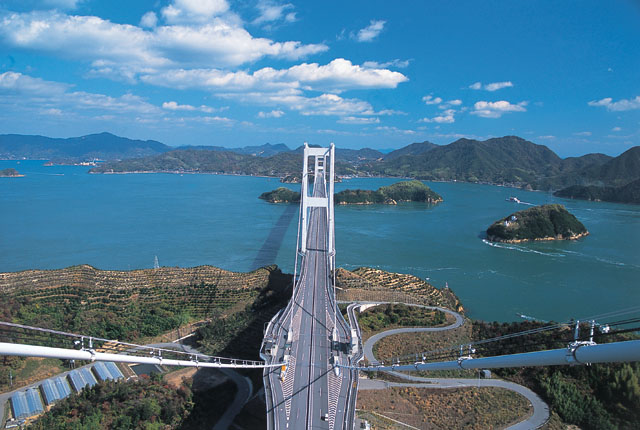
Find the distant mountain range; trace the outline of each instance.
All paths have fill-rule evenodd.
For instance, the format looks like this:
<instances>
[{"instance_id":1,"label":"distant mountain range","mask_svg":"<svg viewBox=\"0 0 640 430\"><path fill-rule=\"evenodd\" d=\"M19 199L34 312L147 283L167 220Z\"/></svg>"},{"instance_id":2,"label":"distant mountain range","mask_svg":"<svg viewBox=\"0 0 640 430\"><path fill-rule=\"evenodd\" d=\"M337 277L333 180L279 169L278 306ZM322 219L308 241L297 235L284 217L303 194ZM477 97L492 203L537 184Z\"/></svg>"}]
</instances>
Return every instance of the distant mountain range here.
<instances>
[{"instance_id":1,"label":"distant mountain range","mask_svg":"<svg viewBox=\"0 0 640 430\"><path fill-rule=\"evenodd\" d=\"M0 159L44 159L56 161L74 162L89 161L95 159L110 161L144 157L164 153L175 150L190 150L231 151L236 153L264 157L268 157L278 153L292 151L284 144L272 144L268 143L258 146L248 146L233 149L216 146L184 146L175 148L153 140L142 141L130 139L104 132L79 137L65 138L52 138L43 136L11 134L0 135Z\"/></svg>"},{"instance_id":2,"label":"distant mountain range","mask_svg":"<svg viewBox=\"0 0 640 430\"><path fill-rule=\"evenodd\" d=\"M97 159L110 160L148 156L168 151L173 148L159 142L151 140L143 141L119 137L106 132L79 137L67 138L55 138L33 135L24 135L10 134L0 135L0 159L39 159L56 160L60 159L82 161Z\"/></svg>"},{"instance_id":3,"label":"distant mountain range","mask_svg":"<svg viewBox=\"0 0 640 430\"><path fill-rule=\"evenodd\" d=\"M536 144L516 136L507 136L483 141L460 139L447 145L437 145L427 141L414 143L386 154L369 148L356 150L336 148L336 174L343 175L378 176L410 178L439 181L460 181L498 184L546 191L562 189L573 186L592 187L587 191L574 189L566 196L597 199L610 196L627 201L626 196L633 195L634 185L618 192L611 189L623 187L640 178L640 146L634 147L615 158L602 154L590 154L562 159L546 146ZM201 146L170 147L159 142L126 139L107 133L100 133L76 138L56 139L39 136L0 135L0 158L62 159L82 161L95 158L109 161L91 169L91 173L159 171L239 174L247 175L282 176L299 173L302 155L302 146L292 150L284 144L269 144L232 148Z\"/></svg>"}]
</instances>

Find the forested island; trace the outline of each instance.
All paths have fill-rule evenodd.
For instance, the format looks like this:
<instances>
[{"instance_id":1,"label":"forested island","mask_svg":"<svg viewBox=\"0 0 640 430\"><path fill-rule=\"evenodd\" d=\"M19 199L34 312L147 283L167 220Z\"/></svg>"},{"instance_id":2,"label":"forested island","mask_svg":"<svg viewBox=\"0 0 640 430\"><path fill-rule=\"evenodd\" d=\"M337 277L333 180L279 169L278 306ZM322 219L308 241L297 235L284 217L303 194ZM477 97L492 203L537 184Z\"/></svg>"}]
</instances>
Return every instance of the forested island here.
<instances>
[{"instance_id":1,"label":"forested island","mask_svg":"<svg viewBox=\"0 0 640 430\"><path fill-rule=\"evenodd\" d=\"M568 212L564 206L557 204L550 204L530 208L523 211L519 211L493 223L486 231L488 240L496 242L518 243L525 241L576 239L583 237L589 234L584 225L572 214Z\"/></svg>"},{"instance_id":2,"label":"forested island","mask_svg":"<svg viewBox=\"0 0 640 430\"><path fill-rule=\"evenodd\" d=\"M25 175L20 174L16 169L12 168L8 168L6 169L0 170L0 177L22 177Z\"/></svg>"},{"instance_id":3,"label":"forested island","mask_svg":"<svg viewBox=\"0 0 640 430\"><path fill-rule=\"evenodd\" d=\"M396 204L399 202L421 202L435 204L443 201L442 197L420 181L416 180L399 182L388 186L384 186L375 191L369 190L345 190L335 194L335 204Z\"/></svg>"},{"instance_id":4,"label":"forested island","mask_svg":"<svg viewBox=\"0 0 640 430\"><path fill-rule=\"evenodd\" d=\"M373 204L389 204L394 205L400 202L419 202L435 204L443 201L442 197L420 181L414 180L400 182L387 186L380 187L378 190L345 190L335 194L334 201L335 205L358 204L364 205ZM261 194L259 198L267 201L271 203L295 203L300 201L300 193L281 186L275 190Z\"/></svg>"}]
</instances>

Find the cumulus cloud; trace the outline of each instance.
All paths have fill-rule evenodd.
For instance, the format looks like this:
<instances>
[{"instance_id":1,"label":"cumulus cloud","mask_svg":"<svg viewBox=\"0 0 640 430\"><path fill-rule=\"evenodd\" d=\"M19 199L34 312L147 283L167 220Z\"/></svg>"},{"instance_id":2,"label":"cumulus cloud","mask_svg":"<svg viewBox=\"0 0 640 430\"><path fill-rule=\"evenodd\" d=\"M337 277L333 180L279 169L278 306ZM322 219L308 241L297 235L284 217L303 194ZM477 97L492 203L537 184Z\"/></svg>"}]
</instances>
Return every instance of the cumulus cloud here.
<instances>
[{"instance_id":1,"label":"cumulus cloud","mask_svg":"<svg viewBox=\"0 0 640 430\"><path fill-rule=\"evenodd\" d=\"M265 38L255 38L246 30L232 21L216 17L200 25L177 25L159 26L149 30L126 24L118 24L93 16L71 16L57 12L8 13L0 21L0 40L8 47L38 51L70 59L90 62L93 68L92 73L106 77L124 77L130 80L143 71L147 73L178 66L201 67L232 67L256 61L267 56L292 60L297 60L329 49L325 44L303 44L297 41L276 42ZM181 4L197 4L200 0L182 0ZM152 18L146 18L146 24L151 24ZM203 12L217 10L211 7ZM201 10L194 6L191 11Z\"/></svg>"},{"instance_id":2,"label":"cumulus cloud","mask_svg":"<svg viewBox=\"0 0 640 430\"><path fill-rule=\"evenodd\" d=\"M359 125L376 124L380 122L379 117L361 117L349 116L341 118L337 121L338 123Z\"/></svg>"},{"instance_id":3,"label":"cumulus cloud","mask_svg":"<svg viewBox=\"0 0 640 430\"><path fill-rule=\"evenodd\" d=\"M474 109L471 114L486 118L500 118L503 114L513 112L525 112L526 110L525 106L529 103L525 102L521 102L516 104L511 104L510 102L502 100L494 102L481 101L474 103Z\"/></svg>"},{"instance_id":4,"label":"cumulus cloud","mask_svg":"<svg viewBox=\"0 0 640 430\"><path fill-rule=\"evenodd\" d=\"M264 112L260 111L257 116L259 117L257 118L279 118L285 115L285 113L281 110L273 110L269 112Z\"/></svg>"},{"instance_id":5,"label":"cumulus cloud","mask_svg":"<svg viewBox=\"0 0 640 430\"><path fill-rule=\"evenodd\" d=\"M439 115L432 118L422 118L419 122L433 123L437 123L441 124L446 123L451 123L455 122L455 115L456 111L452 109L447 109Z\"/></svg>"},{"instance_id":6,"label":"cumulus cloud","mask_svg":"<svg viewBox=\"0 0 640 430\"><path fill-rule=\"evenodd\" d=\"M296 12L290 12L294 7L291 3L281 4L268 0L260 0L256 6L260 14L252 23L257 25L279 21L290 22L296 22Z\"/></svg>"},{"instance_id":7,"label":"cumulus cloud","mask_svg":"<svg viewBox=\"0 0 640 430\"><path fill-rule=\"evenodd\" d=\"M358 31L355 37L357 41L362 42L367 42L371 41L377 37L381 33L384 28L386 21L382 20L371 20L370 25Z\"/></svg>"},{"instance_id":8,"label":"cumulus cloud","mask_svg":"<svg viewBox=\"0 0 640 430\"><path fill-rule=\"evenodd\" d=\"M636 96L635 98L631 99L622 99L618 101L614 102L611 97L604 98L600 100L596 101L592 101L588 102L588 106L595 106L604 107L610 111L626 111L631 110L640 109L640 96Z\"/></svg>"},{"instance_id":9,"label":"cumulus cloud","mask_svg":"<svg viewBox=\"0 0 640 430\"><path fill-rule=\"evenodd\" d=\"M216 91L246 91L250 90L275 91L286 89L301 89L337 92L354 89L395 88L400 83L408 80L403 74L385 69L369 69L353 64L348 60L338 58L325 65L320 65L316 63L305 63L285 69L264 68L251 73L245 71L231 72L215 69L195 69L187 70L181 69L146 75L140 78L145 82L157 85L183 89L190 88L198 88Z\"/></svg>"},{"instance_id":10,"label":"cumulus cloud","mask_svg":"<svg viewBox=\"0 0 640 430\"><path fill-rule=\"evenodd\" d=\"M513 83L510 81L504 81L502 82L497 82L491 83L484 85L480 82L476 82L470 85L469 88L475 90L479 90L484 89L484 90L493 92L504 88L513 87Z\"/></svg>"},{"instance_id":11,"label":"cumulus cloud","mask_svg":"<svg viewBox=\"0 0 640 430\"><path fill-rule=\"evenodd\" d=\"M149 11L143 15L140 21L140 26L144 28L152 28L156 27L158 20L157 16L153 11Z\"/></svg>"},{"instance_id":12,"label":"cumulus cloud","mask_svg":"<svg viewBox=\"0 0 640 430\"><path fill-rule=\"evenodd\" d=\"M430 105L439 104L443 102L442 98L438 97L433 97L432 95L429 95L425 96L421 99L426 103L424 104Z\"/></svg>"}]
</instances>

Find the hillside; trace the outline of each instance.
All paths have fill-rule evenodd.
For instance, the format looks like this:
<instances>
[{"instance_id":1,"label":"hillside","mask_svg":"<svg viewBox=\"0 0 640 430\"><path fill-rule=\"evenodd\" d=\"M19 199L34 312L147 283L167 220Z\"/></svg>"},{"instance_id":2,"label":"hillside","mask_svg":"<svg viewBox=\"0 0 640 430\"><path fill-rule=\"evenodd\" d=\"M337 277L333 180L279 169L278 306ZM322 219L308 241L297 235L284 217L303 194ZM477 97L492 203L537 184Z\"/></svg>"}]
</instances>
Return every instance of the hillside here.
<instances>
[{"instance_id":1,"label":"hillside","mask_svg":"<svg viewBox=\"0 0 640 430\"><path fill-rule=\"evenodd\" d=\"M96 159L109 160L148 156L168 151L170 147L159 142L151 140L134 140L113 135L107 132L78 137L68 138L55 138L33 135L22 135L12 134L0 135L0 159L44 159L53 160L58 159L82 161Z\"/></svg>"},{"instance_id":2,"label":"hillside","mask_svg":"<svg viewBox=\"0 0 640 430\"><path fill-rule=\"evenodd\" d=\"M579 199L595 201L602 201L622 203L640 204L640 178L623 186L617 187L586 186L576 185L565 188L554 193L555 196L574 199Z\"/></svg>"},{"instance_id":3,"label":"hillside","mask_svg":"<svg viewBox=\"0 0 640 430\"><path fill-rule=\"evenodd\" d=\"M486 230L488 241L516 243L526 241L566 239L578 239L589 234L584 225L561 205L557 204L551 204L531 208L517 212L494 223Z\"/></svg>"},{"instance_id":4,"label":"hillside","mask_svg":"<svg viewBox=\"0 0 640 430\"><path fill-rule=\"evenodd\" d=\"M541 176L547 176L557 170L562 161L558 156L545 146L535 144L514 136L509 136L483 141L460 139L448 145L436 147L421 154L400 156L371 167L374 172L390 176L405 176L428 180L454 180L471 182L514 183L518 184L529 183Z\"/></svg>"},{"instance_id":5,"label":"hillside","mask_svg":"<svg viewBox=\"0 0 640 430\"><path fill-rule=\"evenodd\" d=\"M173 149L179 150L199 150L222 151L232 152L240 154L250 155L262 157L268 157L283 152L289 152L291 149L284 144L274 144L266 143L262 145L241 147L237 148L228 148L220 146L208 146L204 145L192 146L180 146Z\"/></svg>"},{"instance_id":6,"label":"hillside","mask_svg":"<svg viewBox=\"0 0 640 430\"><path fill-rule=\"evenodd\" d=\"M293 151L280 153L267 157L259 157L227 151L219 151L186 149L188 150L175 150L156 156L105 163L90 170L89 173L120 173L153 172L209 173L280 177L298 173L301 169L302 163L302 154ZM335 166L337 174L348 174L354 172L349 164L337 162Z\"/></svg>"},{"instance_id":7,"label":"hillside","mask_svg":"<svg viewBox=\"0 0 640 430\"><path fill-rule=\"evenodd\" d=\"M390 160L406 155L417 155L422 154L439 146L435 144L427 141L410 144L404 147L390 152L384 156L384 160Z\"/></svg>"}]
</instances>

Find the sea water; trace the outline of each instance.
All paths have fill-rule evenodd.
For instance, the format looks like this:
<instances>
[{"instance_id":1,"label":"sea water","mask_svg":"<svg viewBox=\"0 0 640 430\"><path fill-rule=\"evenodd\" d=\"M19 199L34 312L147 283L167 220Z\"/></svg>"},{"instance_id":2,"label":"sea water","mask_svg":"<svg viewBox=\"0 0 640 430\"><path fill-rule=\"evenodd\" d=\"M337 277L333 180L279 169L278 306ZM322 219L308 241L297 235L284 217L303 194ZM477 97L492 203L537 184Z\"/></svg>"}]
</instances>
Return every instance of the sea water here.
<instances>
[{"instance_id":1,"label":"sea water","mask_svg":"<svg viewBox=\"0 0 640 430\"><path fill-rule=\"evenodd\" d=\"M442 288L446 283L461 299L471 318L502 321L519 320L518 313L544 320L564 321L626 308L640 303L640 206L559 199L547 193L525 191L490 185L426 182L445 199L438 205L410 203L396 205L336 206L336 260L338 266L350 269L365 266L414 275ZM43 166L43 161L0 161L0 169L15 167L25 178L0 178L0 272L34 269L53 269L86 263L98 268L123 270L153 267L156 255L161 266L187 267L208 264L234 271L246 271L273 263L292 273L298 225L298 205L270 204L257 198L261 193L282 186L276 178L196 174L161 174L91 175L84 166ZM484 240L484 231L494 221L527 206L562 202L592 233L581 240L498 245ZM398 181L389 178L350 179L336 185L336 191L348 188L374 189ZM506 201L511 196L517 196L523 204ZM300 185L286 184L296 190Z\"/></svg>"}]
</instances>

